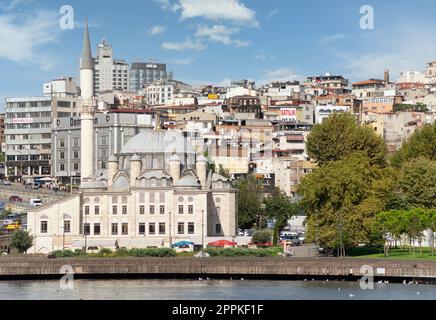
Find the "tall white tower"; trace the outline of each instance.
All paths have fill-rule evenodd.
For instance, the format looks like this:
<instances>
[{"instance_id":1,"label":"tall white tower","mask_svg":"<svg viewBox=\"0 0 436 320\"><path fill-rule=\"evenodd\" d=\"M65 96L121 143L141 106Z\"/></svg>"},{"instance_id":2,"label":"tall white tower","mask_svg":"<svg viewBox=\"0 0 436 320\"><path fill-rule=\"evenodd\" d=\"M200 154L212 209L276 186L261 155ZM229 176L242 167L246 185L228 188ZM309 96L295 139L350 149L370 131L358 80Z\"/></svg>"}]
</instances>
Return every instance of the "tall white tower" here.
<instances>
[{"instance_id":1,"label":"tall white tower","mask_svg":"<svg viewBox=\"0 0 436 320\"><path fill-rule=\"evenodd\" d=\"M85 188L86 182L93 182L94 170L94 123L96 104L94 97L94 87L93 83L94 67L88 28L88 22L86 19L82 57L80 63L80 83L81 93L80 104L81 126L81 186Z\"/></svg>"}]
</instances>

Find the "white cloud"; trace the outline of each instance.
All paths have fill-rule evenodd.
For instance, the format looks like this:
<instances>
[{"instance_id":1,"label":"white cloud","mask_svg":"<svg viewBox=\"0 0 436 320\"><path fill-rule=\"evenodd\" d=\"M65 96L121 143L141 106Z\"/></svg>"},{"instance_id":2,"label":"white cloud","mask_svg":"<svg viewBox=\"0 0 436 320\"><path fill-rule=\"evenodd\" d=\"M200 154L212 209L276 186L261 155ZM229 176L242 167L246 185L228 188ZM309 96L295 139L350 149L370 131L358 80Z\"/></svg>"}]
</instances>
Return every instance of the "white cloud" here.
<instances>
[{"instance_id":1,"label":"white cloud","mask_svg":"<svg viewBox=\"0 0 436 320\"><path fill-rule=\"evenodd\" d=\"M268 13L267 18L268 19L270 19L274 16L279 13L279 10L277 9L273 9L275 10L272 10Z\"/></svg>"},{"instance_id":2,"label":"white cloud","mask_svg":"<svg viewBox=\"0 0 436 320\"><path fill-rule=\"evenodd\" d=\"M26 16L20 14L0 15L0 58L10 60L20 64L31 63L40 65L41 69L47 70L53 67L54 61L44 49L44 47L57 42L61 30L59 27L57 14L53 12L44 11L40 11L30 16Z\"/></svg>"},{"instance_id":3,"label":"white cloud","mask_svg":"<svg viewBox=\"0 0 436 320\"><path fill-rule=\"evenodd\" d=\"M175 11L177 10L179 6L177 4L173 4L170 0L153 0L157 3L158 3L161 8L165 10Z\"/></svg>"},{"instance_id":4,"label":"white cloud","mask_svg":"<svg viewBox=\"0 0 436 320\"><path fill-rule=\"evenodd\" d=\"M323 37L321 40L322 43L327 43L334 42L340 40L347 39L348 37L348 35L341 33L336 33L338 34L334 34Z\"/></svg>"},{"instance_id":5,"label":"white cloud","mask_svg":"<svg viewBox=\"0 0 436 320\"><path fill-rule=\"evenodd\" d=\"M275 56L269 55L263 50L258 50L254 57L254 58L261 61L272 60L276 59L275 58Z\"/></svg>"},{"instance_id":6,"label":"white cloud","mask_svg":"<svg viewBox=\"0 0 436 320\"><path fill-rule=\"evenodd\" d=\"M230 87L231 85L232 80L228 78L226 78L219 83L218 84L219 86L224 87Z\"/></svg>"},{"instance_id":7,"label":"white cloud","mask_svg":"<svg viewBox=\"0 0 436 320\"><path fill-rule=\"evenodd\" d=\"M436 54L436 42L430 41L436 32L436 27L429 25L415 24L413 27L409 26L391 26L395 32L390 33L389 30L358 39L362 47L355 50L340 51L334 54L338 61L339 66L346 77L352 79L352 81L373 78L382 78L385 69L389 69L392 79L396 78L400 72L408 70L424 70L427 62L435 60Z\"/></svg>"},{"instance_id":8,"label":"white cloud","mask_svg":"<svg viewBox=\"0 0 436 320\"><path fill-rule=\"evenodd\" d=\"M264 71L264 77L263 75L262 79L257 81L258 83L262 84L273 81L294 81L303 79L303 76L299 75L296 71L290 68L286 67L282 68L281 68Z\"/></svg>"},{"instance_id":9,"label":"white cloud","mask_svg":"<svg viewBox=\"0 0 436 320\"><path fill-rule=\"evenodd\" d=\"M152 27L148 30L148 32L149 34L155 36L153 35L158 35L164 33L166 29L166 26L163 26L157 25Z\"/></svg>"},{"instance_id":10,"label":"white cloud","mask_svg":"<svg viewBox=\"0 0 436 320\"><path fill-rule=\"evenodd\" d=\"M200 51L205 49L206 47L202 42L198 41L193 42L190 38L186 38L185 41L181 42L165 42L161 45L161 49L168 50L178 51L193 50Z\"/></svg>"},{"instance_id":11,"label":"white cloud","mask_svg":"<svg viewBox=\"0 0 436 320\"><path fill-rule=\"evenodd\" d=\"M169 60L168 62L169 64L182 65L188 65L192 64L192 60L188 58L187 59L183 59Z\"/></svg>"},{"instance_id":12,"label":"white cloud","mask_svg":"<svg viewBox=\"0 0 436 320\"><path fill-rule=\"evenodd\" d=\"M173 9L181 12L181 20L201 17L209 20L218 21L229 21L236 24L247 25L258 27L259 23L256 19L256 12L253 10L248 8L239 0L222 0L218 1L214 0L179 0L178 4L172 7Z\"/></svg>"},{"instance_id":13,"label":"white cloud","mask_svg":"<svg viewBox=\"0 0 436 320\"><path fill-rule=\"evenodd\" d=\"M4 10L5 11L10 11L14 10L20 6L25 5L27 5L35 1L33 0L13 0L9 1L3 0L0 3L0 9Z\"/></svg>"},{"instance_id":14,"label":"white cloud","mask_svg":"<svg viewBox=\"0 0 436 320\"><path fill-rule=\"evenodd\" d=\"M237 34L240 30L239 28L227 27L223 25L214 25L213 27L199 26L195 35L196 37L201 38L207 38L209 41L221 43L225 45L231 45L237 47L244 47L250 45L249 41L231 39L231 35Z\"/></svg>"}]
</instances>

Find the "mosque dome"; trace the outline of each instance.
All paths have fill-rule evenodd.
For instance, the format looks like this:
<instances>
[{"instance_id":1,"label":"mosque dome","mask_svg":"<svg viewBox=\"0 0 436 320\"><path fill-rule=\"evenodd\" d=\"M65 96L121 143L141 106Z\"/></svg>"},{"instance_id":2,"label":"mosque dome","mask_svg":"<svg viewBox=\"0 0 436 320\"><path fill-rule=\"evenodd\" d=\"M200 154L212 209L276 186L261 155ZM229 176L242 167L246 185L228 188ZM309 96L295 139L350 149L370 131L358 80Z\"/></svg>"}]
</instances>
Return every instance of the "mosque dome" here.
<instances>
[{"instance_id":1,"label":"mosque dome","mask_svg":"<svg viewBox=\"0 0 436 320\"><path fill-rule=\"evenodd\" d=\"M140 133L133 137L125 144L120 153L123 154L170 154L195 154L195 151L187 139L177 132L168 130L149 130Z\"/></svg>"}]
</instances>

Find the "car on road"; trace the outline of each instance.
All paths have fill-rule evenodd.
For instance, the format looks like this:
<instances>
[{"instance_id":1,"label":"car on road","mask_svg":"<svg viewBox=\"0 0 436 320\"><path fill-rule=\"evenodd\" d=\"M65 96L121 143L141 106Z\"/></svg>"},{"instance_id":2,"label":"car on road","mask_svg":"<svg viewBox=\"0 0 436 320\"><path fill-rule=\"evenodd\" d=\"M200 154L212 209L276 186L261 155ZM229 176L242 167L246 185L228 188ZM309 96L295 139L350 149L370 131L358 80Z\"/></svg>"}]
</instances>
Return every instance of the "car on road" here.
<instances>
[{"instance_id":1,"label":"car on road","mask_svg":"<svg viewBox=\"0 0 436 320\"><path fill-rule=\"evenodd\" d=\"M43 205L43 201L40 199L30 199L30 205L35 206L41 206Z\"/></svg>"},{"instance_id":2,"label":"car on road","mask_svg":"<svg viewBox=\"0 0 436 320\"><path fill-rule=\"evenodd\" d=\"M10 181L6 180L7 181L4 181L3 185L6 186L12 186L12 183Z\"/></svg>"},{"instance_id":3,"label":"car on road","mask_svg":"<svg viewBox=\"0 0 436 320\"><path fill-rule=\"evenodd\" d=\"M29 182L31 183L26 183L25 186L26 189L37 189L41 188L41 183L37 182Z\"/></svg>"},{"instance_id":4,"label":"car on road","mask_svg":"<svg viewBox=\"0 0 436 320\"><path fill-rule=\"evenodd\" d=\"M24 202L23 201L23 199L21 197L17 196L12 196L9 198L9 202L18 203Z\"/></svg>"},{"instance_id":5,"label":"car on road","mask_svg":"<svg viewBox=\"0 0 436 320\"><path fill-rule=\"evenodd\" d=\"M6 230L11 231L19 230L22 226L20 222L14 222L6 226Z\"/></svg>"}]
</instances>

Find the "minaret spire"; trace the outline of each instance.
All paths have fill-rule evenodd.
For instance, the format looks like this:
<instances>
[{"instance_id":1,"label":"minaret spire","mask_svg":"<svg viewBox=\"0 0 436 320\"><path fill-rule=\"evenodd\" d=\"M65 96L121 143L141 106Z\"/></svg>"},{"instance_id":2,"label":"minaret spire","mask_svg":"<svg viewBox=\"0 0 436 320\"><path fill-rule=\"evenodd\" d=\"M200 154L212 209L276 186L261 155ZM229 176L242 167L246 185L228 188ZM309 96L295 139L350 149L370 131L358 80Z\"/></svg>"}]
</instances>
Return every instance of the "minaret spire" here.
<instances>
[{"instance_id":1,"label":"minaret spire","mask_svg":"<svg viewBox=\"0 0 436 320\"><path fill-rule=\"evenodd\" d=\"M80 69L93 69L93 63L91 47L89 34L88 25L88 18L86 18L85 23L85 29L83 43L83 48Z\"/></svg>"}]
</instances>

